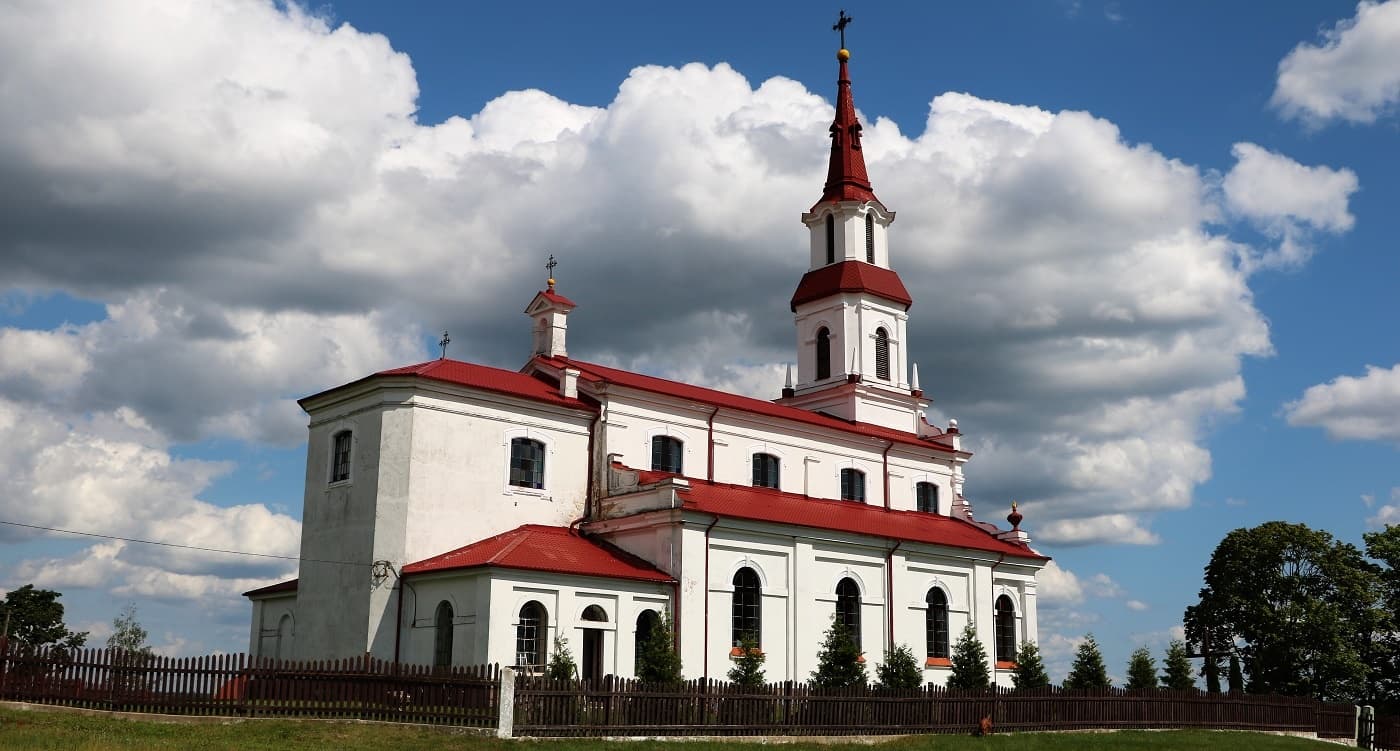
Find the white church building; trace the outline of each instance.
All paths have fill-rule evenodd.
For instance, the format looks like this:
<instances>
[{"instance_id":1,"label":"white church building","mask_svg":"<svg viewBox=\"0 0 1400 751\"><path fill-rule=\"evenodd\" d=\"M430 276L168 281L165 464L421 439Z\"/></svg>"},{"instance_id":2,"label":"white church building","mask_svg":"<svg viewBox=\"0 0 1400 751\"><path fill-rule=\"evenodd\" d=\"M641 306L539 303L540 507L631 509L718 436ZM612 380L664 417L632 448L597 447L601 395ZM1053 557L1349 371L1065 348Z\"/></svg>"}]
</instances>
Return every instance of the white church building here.
<instances>
[{"instance_id":1,"label":"white church building","mask_svg":"<svg viewBox=\"0 0 1400 751\"><path fill-rule=\"evenodd\" d=\"M810 267L790 299L796 328L796 373L778 399L766 401L579 361L567 354L567 320L576 304L555 290L554 279L527 304L533 354L518 372L445 359L380 372L300 400L310 419L299 579L246 592L252 603L250 653L298 660L360 656L443 665L498 663L536 671L547 662L556 636L566 638L584 677L633 676L638 642L667 615L671 616L686 677L725 677L744 637L758 641L768 681L807 680L833 618L850 626L872 670L890 645L907 645L924 660L926 680L941 684L948 678L951 641L970 622L986 647L996 683L1008 686L1016 645L1037 635L1036 575L1050 560L1032 549L1013 506L1009 530L975 519L962 491L966 452L955 420L942 428L926 422L926 400L906 348L911 295L892 268L888 232L896 216L877 198L868 180L843 48L827 181L820 198L801 218L810 236Z\"/></svg>"}]
</instances>

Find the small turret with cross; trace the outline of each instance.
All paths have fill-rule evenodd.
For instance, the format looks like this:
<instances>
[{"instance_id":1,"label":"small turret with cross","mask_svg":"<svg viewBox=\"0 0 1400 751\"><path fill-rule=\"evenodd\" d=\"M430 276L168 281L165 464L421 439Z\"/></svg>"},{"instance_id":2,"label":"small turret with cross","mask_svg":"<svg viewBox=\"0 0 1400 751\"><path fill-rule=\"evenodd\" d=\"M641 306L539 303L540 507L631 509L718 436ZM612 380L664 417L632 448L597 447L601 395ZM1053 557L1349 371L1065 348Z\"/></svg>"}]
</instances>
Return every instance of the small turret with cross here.
<instances>
[{"instance_id":1,"label":"small turret with cross","mask_svg":"<svg viewBox=\"0 0 1400 751\"><path fill-rule=\"evenodd\" d=\"M565 342L567 327L567 315L576 305L556 291L556 280L553 274L554 270L559 264L552 254L544 265L548 273L546 290L539 291L524 312L532 319L533 354L548 357L567 357Z\"/></svg>"}]
</instances>

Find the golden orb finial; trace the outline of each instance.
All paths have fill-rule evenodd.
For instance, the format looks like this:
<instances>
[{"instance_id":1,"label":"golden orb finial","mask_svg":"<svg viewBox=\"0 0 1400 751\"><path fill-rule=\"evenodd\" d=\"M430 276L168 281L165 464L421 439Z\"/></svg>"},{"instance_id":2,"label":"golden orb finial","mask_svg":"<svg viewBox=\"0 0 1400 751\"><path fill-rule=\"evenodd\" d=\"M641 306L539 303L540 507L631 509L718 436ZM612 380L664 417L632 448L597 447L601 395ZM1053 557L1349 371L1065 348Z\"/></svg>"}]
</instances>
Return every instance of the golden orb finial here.
<instances>
[{"instance_id":1,"label":"golden orb finial","mask_svg":"<svg viewBox=\"0 0 1400 751\"><path fill-rule=\"evenodd\" d=\"M851 52L847 49L843 48L837 51L837 57L839 61L845 62L849 60L851 56Z\"/></svg>"}]
</instances>

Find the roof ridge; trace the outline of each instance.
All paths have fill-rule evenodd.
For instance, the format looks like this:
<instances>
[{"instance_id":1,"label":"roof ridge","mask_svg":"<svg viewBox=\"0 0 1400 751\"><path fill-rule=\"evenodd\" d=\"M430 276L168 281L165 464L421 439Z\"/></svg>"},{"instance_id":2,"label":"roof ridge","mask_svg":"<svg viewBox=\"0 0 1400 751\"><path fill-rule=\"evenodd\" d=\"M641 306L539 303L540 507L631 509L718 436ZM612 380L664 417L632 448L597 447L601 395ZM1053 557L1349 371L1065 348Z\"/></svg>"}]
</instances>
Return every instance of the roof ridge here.
<instances>
[{"instance_id":1,"label":"roof ridge","mask_svg":"<svg viewBox=\"0 0 1400 751\"><path fill-rule=\"evenodd\" d=\"M603 380L658 393L675 395L675 389L663 390L657 387L650 388L624 383L602 371L610 371L634 378L647 379L685 389L693 389L713 396L695 397L722 406L724 402L742 401L749 404L734 407L752 412L777 411L776 417L829 427L880 440L891 440L890 435L898 436L903 443L957 452L961 451L937 442L947 434L923 437L915 433L859 421L849 420L772 401L661 377L562 356L551 357L537 356L536 360L540 360L556 368L562 363L576 368L591 379Z\"/></svg>"},{"instance_id":2,"label":"roof ridge","mask_svg":"<svg viewBox=\"0 0 1400 751\"><path fill-rule=\"evenodd\" d=\"M502 560L518 547L525 542L528 536L533 531L523 531L528 525L522 525L505 534L513 532L518 534L500 550L487 559L488 564L495 563Z\"/></svg>"}]
</instances>

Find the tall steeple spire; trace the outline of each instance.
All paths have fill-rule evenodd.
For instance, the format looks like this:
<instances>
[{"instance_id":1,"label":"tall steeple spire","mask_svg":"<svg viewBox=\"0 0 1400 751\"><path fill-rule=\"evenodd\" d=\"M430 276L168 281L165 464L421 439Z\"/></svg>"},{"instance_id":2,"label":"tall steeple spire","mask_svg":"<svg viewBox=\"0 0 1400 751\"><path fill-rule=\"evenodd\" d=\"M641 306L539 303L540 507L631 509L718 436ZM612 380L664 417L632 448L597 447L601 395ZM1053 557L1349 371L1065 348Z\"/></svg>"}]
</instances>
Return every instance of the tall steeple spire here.
<instances>
[{"instance_id":1,"label":"tall steeple spire","mask_svg":"<svg viewBox=\"0 0 1400 751\"><path fill-rule=\"evenodd\" d=\"M861 142L862 127L856 115L848 69L850 52L844 47L837 52L839 63L838 91L834 121L830 127L831 147L828 174L822 197L817 203L845 201L871 201L879 203L868 178ZM848 21L843 12L843 21Z\"/></svg>"},{"instance_id":2,"label":"tall steeple spire","mask_svg":"<svg viewBox=\"0 0 1400 751\"><path fill-rule=\"evenodd\" d=\"M912 299L891 264L887 231L896 216L876 197L869 180L862 144L862 127L856 115L848 67L850 52L844 47L844 29L852 20L843 12L833 29L842 32L835 116L830 128L831 144L828 173L822 196L801 218L809 233L809 267L790 300L797 331L797 383L783 391L782 403L916 434L922 430L919 414L929 404L909 379L907 321Z\"/></svg>"}]
</instances>

